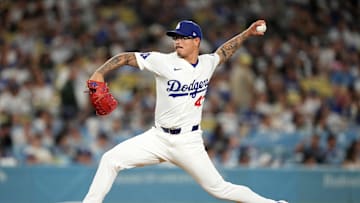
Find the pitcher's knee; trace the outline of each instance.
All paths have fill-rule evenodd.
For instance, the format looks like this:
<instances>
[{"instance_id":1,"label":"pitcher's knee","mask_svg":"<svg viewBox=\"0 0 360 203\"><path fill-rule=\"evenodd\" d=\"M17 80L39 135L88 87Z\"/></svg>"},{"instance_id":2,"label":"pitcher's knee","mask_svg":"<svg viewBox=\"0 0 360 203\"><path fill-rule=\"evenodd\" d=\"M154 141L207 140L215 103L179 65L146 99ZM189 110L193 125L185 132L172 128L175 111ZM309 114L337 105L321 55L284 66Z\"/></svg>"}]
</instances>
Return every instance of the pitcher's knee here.
<instances>
[{"instance_id":1,"label":"pitcher's knee","mask_svg":"<svg viewBox=\"0 0 360 203\"><path fill-rule=\"evenodd\" d=\"M114 167L115 169L116 165L112 152L111 154L111 151L107 151L109 152L105 152L102 156L100 160L100 164L102 164L113 167Z\"/></svg>"},{"instance_id":2,"label":"pitcher's knee","mask_svg":"<svg viewBox=\"0 0 360 203\"><path fill-rule=\"evenodd\" d=\"M114 151L110 150L110 151L105 152L102 156L100 160L100 164L104 164L108 166L109 167L113 168L117 171L119 171L125 169L130 168L128 162L129 162L128 159L125 154L119 153L117 152L116 154Z\"/></svg>"}]
</instances>

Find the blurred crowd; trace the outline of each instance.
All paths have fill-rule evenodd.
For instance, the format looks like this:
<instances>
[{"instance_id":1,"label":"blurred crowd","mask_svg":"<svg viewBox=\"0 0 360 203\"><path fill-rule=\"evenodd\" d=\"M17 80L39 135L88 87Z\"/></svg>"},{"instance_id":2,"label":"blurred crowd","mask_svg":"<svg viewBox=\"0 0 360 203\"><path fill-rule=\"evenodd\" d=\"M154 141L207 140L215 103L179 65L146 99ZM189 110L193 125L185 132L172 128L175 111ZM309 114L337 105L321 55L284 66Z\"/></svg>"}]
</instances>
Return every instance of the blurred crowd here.
<instances>
[{"instance_id":1,"label":"blurred crowd","mask_svg":"<svg viewBox=\"0 0 360 203\"><path fill-rule=\"evenodd\" d=\"M105 151L119 143L146 130L153 125L153 114L155 101L153 76L147 72L124 66L108 75L106 79L120 105L110 116L102 117L96 116L86 94L86 81L94 70L115 54L125 51L151 51L172 52L172 40L165 35L166 29L173 29L179 20L191 19L201 25L204 37L201 46L201 53L211 53L224 42L245 29L257 19L266 19L268 29L265 36L248 39L230 61L218 68L210 84L204 106L202 127L207 151L216 165L227 167L268 167L299 166L310 167L318 166L347 168L360 170L360 23L360 0L339 1L323 0L257 0L247 1L225 0L80 0L1 0L0 8L0 166L45 165L65 166L70 165L95 165Z\"/></svg>"}]
</instances>

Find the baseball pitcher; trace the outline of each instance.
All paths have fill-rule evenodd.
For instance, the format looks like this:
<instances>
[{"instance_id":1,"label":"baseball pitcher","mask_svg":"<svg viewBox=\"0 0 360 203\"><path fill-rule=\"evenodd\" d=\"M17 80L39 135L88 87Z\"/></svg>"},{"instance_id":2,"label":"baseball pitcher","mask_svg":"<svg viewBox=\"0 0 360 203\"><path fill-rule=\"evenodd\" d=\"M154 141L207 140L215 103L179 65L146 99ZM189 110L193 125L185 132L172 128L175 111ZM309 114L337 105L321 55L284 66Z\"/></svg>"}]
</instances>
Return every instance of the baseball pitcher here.
<instances>
[{"instance_id":1,"label":"baseball pitcher","mask_svg":"<svg viewBox=\"0 0 360 203\"><path fill-rule=\"evenodd\" d=\"M119 171L136 167L157 164L163 162L170 162L181 168L191 175L198 184L207 192L217 198L236 202L249 203L287 203L283 201L275 201L261 196L254 192L246 186L233 184L224 180L214 166L206 151L203 143L201 126L200 125L203 105L211 77L216 67L230 58L242 44L244 40L251 36L262 36L265 30L257 29L258 26L265 26L265 20L257 20L245 30L220 46L215 53L199 55L199 48L202 37L201 28L192 21L185 20L178 23L175 29L165 33L173 39L175 51L171 53L145 52L121 53L111 58L95 71L87 82L90 99L98 115L106 115L110 113L117 107L118 103L111 94L104 80L104 75L117 68L127 65L154 73L156 82L156 102L154 126L142 134L138 135L119 144L103 155L94 178L87 194L83 201L85 203L101 203L109 191Z\"/></svg>"}]
</instances>

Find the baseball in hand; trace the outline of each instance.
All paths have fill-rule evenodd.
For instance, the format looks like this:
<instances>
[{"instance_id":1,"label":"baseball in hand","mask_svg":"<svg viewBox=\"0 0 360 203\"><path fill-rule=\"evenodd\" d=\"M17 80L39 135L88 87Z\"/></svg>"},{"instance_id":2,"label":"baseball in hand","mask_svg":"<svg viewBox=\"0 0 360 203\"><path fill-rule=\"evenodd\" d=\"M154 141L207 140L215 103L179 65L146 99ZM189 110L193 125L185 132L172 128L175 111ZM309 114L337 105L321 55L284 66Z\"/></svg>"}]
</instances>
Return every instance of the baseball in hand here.
<instances>
[{"instance_id":1,"label":"baseball in hand","mask_svg":"<svg viewBox=\"0 0 360 203\"><path fill-rule=\"evenodd\" d=\"M260 25L256 27L256 31L261 32L265 32L267 28L266 25L267 24L263 24L261 25Z\"/></svg>"}]
</instances>

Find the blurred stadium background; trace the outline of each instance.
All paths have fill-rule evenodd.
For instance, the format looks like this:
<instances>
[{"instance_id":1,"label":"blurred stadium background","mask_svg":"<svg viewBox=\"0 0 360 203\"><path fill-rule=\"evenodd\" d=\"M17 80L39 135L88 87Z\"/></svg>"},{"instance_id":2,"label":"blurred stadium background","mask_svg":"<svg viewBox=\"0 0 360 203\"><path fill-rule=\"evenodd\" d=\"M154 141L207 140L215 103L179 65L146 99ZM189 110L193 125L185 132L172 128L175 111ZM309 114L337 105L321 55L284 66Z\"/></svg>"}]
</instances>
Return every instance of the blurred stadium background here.
<instances>
[{"instance_id":1,"label":"blurred stadium background","mask_svg":"<svg viewBox=\"0 0 360 203\"><path fill-rule=\"evenodd\" d=\"M208 152L215 164L229 180L242 184L246 184L266 195L288 199L294 203L351 203L360 202L360 162L360 23L360 0L246 0L242 1L232 0L77 0L0 0L0 202L8 203L23 202L54 202L80 200L86 191L102 154L114 145L140 133L152 126L155 100L153 78L150 74L128 67L117 70L107 78L112 91L120 103L119 107L112 115L105 117L96 117L84 93L85 82L92 72L108 58L122 51L152 51L171 52L173 42L165 36L165 31L174 27L179 20L192 18L202 26L204 37L201 47L202 53L210 53L225 41L243 30L257 19L266 19L268 29L264 37L248 39L230 61L219 67L210 84L204 108L202 128ZM184 173L168 165L145 169L136 169L124 176L124 184L119 178L108 198L110 202L221 202L210 197L197 186Z\"/></svg>"}]
</instances>

